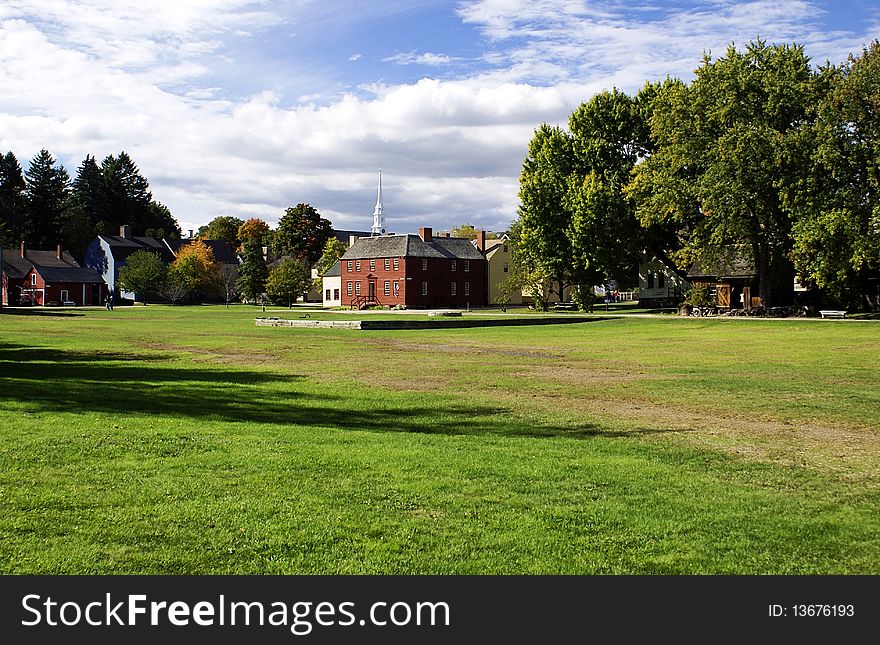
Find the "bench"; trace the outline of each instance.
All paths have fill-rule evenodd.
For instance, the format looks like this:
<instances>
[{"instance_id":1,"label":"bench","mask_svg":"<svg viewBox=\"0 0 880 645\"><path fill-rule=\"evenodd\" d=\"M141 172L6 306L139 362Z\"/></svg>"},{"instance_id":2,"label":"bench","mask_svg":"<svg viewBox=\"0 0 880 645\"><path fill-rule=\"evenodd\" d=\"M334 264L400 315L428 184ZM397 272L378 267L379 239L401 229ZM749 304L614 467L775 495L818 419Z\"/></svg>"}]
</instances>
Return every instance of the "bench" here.
<instances>
[{"instance_id":1,"label":"bench","mask_svg":"<svg viewBox=\"0 0 880 645\"><path fill-rule=\"evenodd\" d=\"M575 310L575 303L571 302L558 302L554 304L554 309L558 310L573 311Z\"/></svg>"},{"instance_id":2,"label":"bench","mask_svg":"<svg viewBox=\"0 0 880 645\"><path fill-rule=\"evenodd\" d=\"M844 310L820 310L820 316L823 318L845 318L847 312Z\"/></svg>"}]
</instances>

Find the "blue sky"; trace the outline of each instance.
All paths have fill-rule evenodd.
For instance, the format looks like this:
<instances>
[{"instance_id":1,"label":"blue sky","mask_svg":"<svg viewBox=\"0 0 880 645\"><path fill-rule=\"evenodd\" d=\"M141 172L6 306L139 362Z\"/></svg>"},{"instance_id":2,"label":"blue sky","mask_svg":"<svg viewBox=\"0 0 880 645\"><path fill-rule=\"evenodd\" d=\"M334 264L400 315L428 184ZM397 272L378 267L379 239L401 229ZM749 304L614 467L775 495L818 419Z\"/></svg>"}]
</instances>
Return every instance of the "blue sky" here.
<instances>
[{"instance_id":1,"label":"blue sky","mask_svg":"<svg viewBox=\"0 0 880 645\"><path fill-rule=\"evenodd\" d=\"M880 0L811 1L796 0L629 2L621 0L497 0L356 2L343 0L3 0L0 15L0 151L14 150L23 166L45 146L73 173L87 152L100 158L126 149L149 179L155 198L169 206L186 231L222 214L263 218L274 225L287 207L308 201L340 228L369 229L378 170L382 167L387 227L396 232L414 232L420 225L444 229L463 222L503 231L516 216L518 174L530 135L541 122L564 124L571 111L598 91L614 86L633 93L645 82L670 75L689 79L705 50L719 56L731 42L741 45L758 36L772 42L802 43L815 62L840 62L880 34Z\"/></svg>"}]
</instances>

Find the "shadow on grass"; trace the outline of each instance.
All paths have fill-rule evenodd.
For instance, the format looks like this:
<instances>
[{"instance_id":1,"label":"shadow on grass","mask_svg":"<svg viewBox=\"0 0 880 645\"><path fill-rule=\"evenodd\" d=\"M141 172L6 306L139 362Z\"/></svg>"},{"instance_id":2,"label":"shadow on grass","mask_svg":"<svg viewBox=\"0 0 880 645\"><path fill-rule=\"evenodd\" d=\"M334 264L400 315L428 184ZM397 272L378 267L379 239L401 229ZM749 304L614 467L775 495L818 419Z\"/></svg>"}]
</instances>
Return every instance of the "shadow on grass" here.
<instances>
[{"instance_id":1,"label":"shadow on grass","mask_svg":"<svg viewBox=\"0 0 880 645\"><path fill-rule=\"evenodd\" d=\"M96 412L117 416L120 420L133 416L154 416L228 422L326 427L349 430L459 435L497 435L528 438L587 438L600 436L623 437L662 431L656 430L610 431L592 423L570 426L536 425L513 419L508 408L449 404L438 396L435 405L414 406L405 393L363 391L342 395L325 392L303 376L201 365L167 364L171 357L158 354L92 353L0 344L0 405L18 404L23 414Z\"/></svg>"},{"instance_id":2,"label":"shadow on grass","mask_svg":"<svg viewBox=\"0 0 880 645\"><path fill-rule=\"evenodd\" d=\"M40 317L78 317L85 316L83 312L72 311L68 310L35 309L21 308L13 308L3 307L0 311L0 315L4 315Z\"/></svg>"}]
</instances>

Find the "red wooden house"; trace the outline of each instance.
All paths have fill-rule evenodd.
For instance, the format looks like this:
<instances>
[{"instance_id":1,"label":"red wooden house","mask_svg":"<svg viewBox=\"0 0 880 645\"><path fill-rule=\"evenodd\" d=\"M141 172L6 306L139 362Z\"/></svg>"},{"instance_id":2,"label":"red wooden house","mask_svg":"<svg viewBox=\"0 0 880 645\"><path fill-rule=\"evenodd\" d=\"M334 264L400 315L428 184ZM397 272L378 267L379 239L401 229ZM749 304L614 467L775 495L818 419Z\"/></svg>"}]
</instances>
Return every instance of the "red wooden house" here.
<instances>
[{"instance_id":1,"label":"red wooden house","mask_svg":"<svg viewBox=\"0 0 880 645\"><path fill-rule=\"evenodd\" d=\"M3 305L29 304L34 305L61 305L65 304L84 305L102 305L108 292L102 277L97 271L82 268L74 259L70 253L58 246L55 251L28 250L23 242L19 250L3 250Z\"/></svg>"},{"instance_id":2,"label":"red wooden house","mask_svg":"<svg viewBox=\"0 0 880 645\"><path fill-rule=\"evenodd\" d=\"M485 306L487 301L485 256L466 238L433 237L431 228L422 228L418 235L379 235L357 239L341 258L342 304L361 308L372 305L394 306L399 305L416 308L460 308Z\"/></svg>"}]
</instances>

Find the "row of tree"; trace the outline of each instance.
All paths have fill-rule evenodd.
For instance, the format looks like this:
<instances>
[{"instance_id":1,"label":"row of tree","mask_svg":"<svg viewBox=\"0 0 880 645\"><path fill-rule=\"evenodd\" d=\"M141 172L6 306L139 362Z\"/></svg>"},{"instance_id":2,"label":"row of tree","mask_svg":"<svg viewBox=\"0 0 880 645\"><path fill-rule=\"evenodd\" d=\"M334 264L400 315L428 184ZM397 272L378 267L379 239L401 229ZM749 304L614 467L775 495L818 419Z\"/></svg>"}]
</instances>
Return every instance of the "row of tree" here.
<instances>
[{"instance_id":1,"label":"row of tree","mask_svg":"<svg viewBox=\"0 0 880 645\"><path fill-rule=\"evenodd\" d=\"M684 272L699 255L710 255L727 246L739 243L755 260L761 298L766 306L790 304L795 277L836 303L878 306L876 281L880 273L880 45L877 41L842 64L814 68L800 45L769 45L760 39L739 52L733 45L718 60L706 55L690 84L675 78L648 84L633 97L615 89L598 94L571 113L568 130L543 124L531 140L520 178L520 210L511 232L515 245L514 274L519 283L536 291L549 282L561 294L564 287L575 286L575 299L591 299L591 286L630 271L644 250Z\"/></svg>"},{"instance_id":2,"label":"row of tree","mask_svg":"<svg viewBox=\"0 0 880 645\"><path fill-rule=\"evenodd\" d=\"M129 155L124 151L115 156L109 154L99 165L95 157L87 155L77 170L76 177L72 181L67 170L44 148L31 161L24 174L16 157L11 150L0 157L0 242L7 246L12 246L23 240L30 248L53 248L60 243L80 260L88 244L99 234L117 234L121 224L131 225L134 234L159 238L180 237L181 229L168 208L154 200L147 181Z\"/></svg>"},{"instance_id":3,"label":"row of tree","mask_svg":"<svg viewBox=\"0 0 880 645\"><path fill-rule=\"evenodd\" d=\"M290 306L311 287L311 264L306 255L298 257L287 255L268 266L261 238L257 236L246 239L240 251L241 262L239 266L217 263L210 247L198 239L181 247L173 263L167 267L157 253L144 250L135 252L127 258L125 266L120 269L118 281L121 288L135 293L144 304L152 293L174 303L216 296L228 304L240 298L250 302L257 302L266 297L272 302ZM318 265L320 277L340 258L346 247L332 236L326 243Z\"/></svg>"},{"instance_id":4,"label":"row of tree","mask_svg":"<svg viewBox=\"0 0 880 645\"><path fill-rule=\"evenodd\" d=\"M251 240L258 240L262 246L266 247L267 254L277 258L286 257L295 258L311 265L315 264L321 256L327 241L334 236L331 222L325 218L310 204L301 203L287 209L274 230L263 220L256 218L245 220L232 216L218 216L198 230L198 236L204 239L221 240L227 242L235 250L241 251L246 243Z\"/></svg>"}]
</instances>

